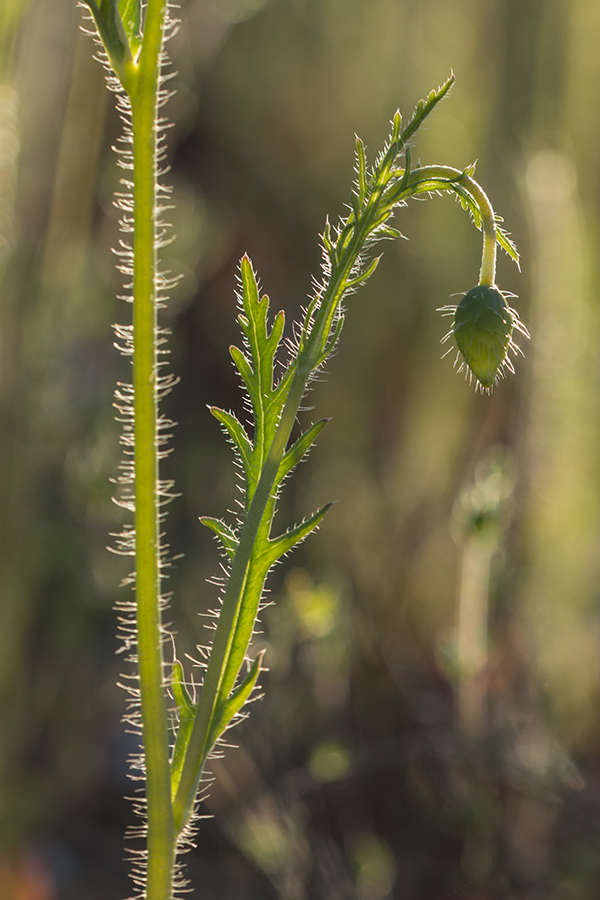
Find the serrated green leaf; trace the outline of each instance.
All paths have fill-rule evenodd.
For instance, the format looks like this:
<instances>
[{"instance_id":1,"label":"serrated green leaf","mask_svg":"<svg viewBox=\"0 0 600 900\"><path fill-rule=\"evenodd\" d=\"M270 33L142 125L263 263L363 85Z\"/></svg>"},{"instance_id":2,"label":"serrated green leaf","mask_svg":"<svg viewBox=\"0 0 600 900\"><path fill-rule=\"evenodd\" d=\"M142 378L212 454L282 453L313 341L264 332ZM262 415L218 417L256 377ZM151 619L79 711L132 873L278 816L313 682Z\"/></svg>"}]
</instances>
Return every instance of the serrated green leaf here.
<instances>
[{"instance_id":1,"label":"serrated green leaf","mask_svg":"<svg viewBox=\"0 0 600 900\"><path fill-rule=\"evenodd\" d=\"M428 97L427 101L420 100L411 119L402 133L400 137L400 142L402 146L406 144L433 110L446 95L454 83L456 77L452 73L448 80L436 90L431 92Z\"/></svg>"},{"instance_id":2,"label":"serrated green leaf","mask_svg":"<svg viewBox=\"0 0 600 900\"><path fill-rule=\"evenodd\" d=\"M239 712L250 696L256 684L261 671L261 667L265 651L261 651L253 662L248 673L239 686L218 706L211 725L210 736L210 746L214 744L227 728L235 716Z\"/></svg>"},{"instance_id":3,"label":"serrated green leaf","mask_svg":"<svg viewBox=\"0 0 600 900\"><path fill-rule=\"evenodd\" d=\"M214 532L220 540L226 553L230 558L234 557L239 541L234 531L225 523L222 520L206 516L200 517L200 522Z\"/></svg>"},{"instance_id":4,"label":"serrated green leaf","mask_svg":"<svg viewBox=\"0 0 600 900\"><path fill-rule=\"evenodd\" d=\"M276 479L276 484L280 484L286 476L299 462L307 452L329 420L330 419L321 419L309 427L295 442L287 451L283 457L279 467Z\"/></svg>"},{"instance_id":5,"label":"serrated green leaf","mask_svg":"<svg viewBox=\"0 0 600 900\"><path fill-rule=\"evenodd\" d=\"M253 385L255 378L255 374L251 365L244 353L239 348L234 345L230 347L230 354L241 377L249 391ZM243 322L242 316L239 320Z\"/></svg>"},{"instance_id":6,"label":"serrated green leaf","mask_svg":"<svg viewBox=\"0 0 600 900\"><path fill-rule=\"evenodd\" d=\"M269 540L267 546L261 551L260 558L270 568L274 563L288 552L297 544L305 539L321 522L329 509L334 503L329 502L313 514L294 527L290 529L277 538Z\"/></svg>"},{"instance_id":7,"label":"serrated green leaf","mask_svg":"<svg viewBox=\"0 0 600 900\"><path fill-rule=\"evenodd\" d=\"M238 318L247 342L250 358L238 348L231 348L231 354L247 389L252 407L254 436L251 451L244 458L247 479L245 504L248 508L270 446L275 435L293 371L293 365L287 369L279 383L275 384L274 371L277 351L282 340L285 323L283 311L275 315L271 329L267 321L269 306L268 296L259 296L257 281L249 259L246 255L241 262L242 297L243 311Z\"/></svg>"},{"instance_id":8,"label":"serrated green leaf","mask_svg":"<svg viewBox=\"0 0 600 900\"><path fill-rule=\"evenodd\" d=\"M497 242L516 263L520 267L520 257L517 248L511 239L510 239L505 231L497 226Z\"/></svg>"},{"instance_id":9,"label":"serrated green leaf","mask_svg":"<svg viewBox=\"0 0 600 900\"><path fill-rule=\"evenodd\" d=\"M245 470L250 469L252 465L251 458L253 446L242 424L233 413L214 407L210 407L211 414L221 423L228 433L240 454Z\"/></svg>"}]
</instances>

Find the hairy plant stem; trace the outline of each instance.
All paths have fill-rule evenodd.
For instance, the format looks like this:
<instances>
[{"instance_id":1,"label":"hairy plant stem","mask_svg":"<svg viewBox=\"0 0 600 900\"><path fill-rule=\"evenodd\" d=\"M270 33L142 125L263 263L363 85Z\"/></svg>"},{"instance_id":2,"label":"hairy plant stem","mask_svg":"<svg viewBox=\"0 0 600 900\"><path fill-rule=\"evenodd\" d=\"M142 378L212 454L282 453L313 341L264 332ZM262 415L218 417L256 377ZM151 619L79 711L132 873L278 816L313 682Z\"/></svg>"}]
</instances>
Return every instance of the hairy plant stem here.
<instances>
[{"instance_id":1,"label":"hairy plant stem","mask_svg":"<svg viewBox=\"0 0 600 900\"><path fill-rule=\"evenodd\" d=\"M259 529L265 528L265 515L281 461L289 442L295 420L310 377L328 354L336 338L335 317L339 314L340 304L352 281L352 273L363 251L369 235L381 221L391 215L393 208L412 196L431 191L452 189L452 185L460 183L476 201L481 213L484 236L484 263L489 274L490 234L494 241L494 266L496 233L494 213L481 188L465 173L449 167L433 166L413 170L400 192L394 192L392 200L386 200L381 189L376 191L362 210L356 212L352 230L322 295L310 329L302 337L288 396L246 517L227 583L193 726L173 803L175 833L180 834L192 815L199 783L213 743L211 727L217 709L233 688L238 669L230 664L235 657L244 655L251 637L256 610L244 610L244 593Z\"/></svg>"},{"instance_id":2,"label":"hairy plant stem","mask_svg":"<svg viewBox=\"0 0 600 900\"><path fill-rule=\"evenodd\" d=\"M169 727L163 676L161 608L158 474L156 308L156 121L165 0L150 0L147 7L143 42L138 63L130 73L127 86L131 105L134 177L133 374L134 401L135 521L137 628L137 646L146 785L147 846L146 900L171 900L175 853L175 840L170 794Z\"/></svg>"},{"instance_id":3,"label":"hairy plant stem","mask_svg":"<svg viewBox=\"0 0 600 900\"><path fill-rule=\"evenodd\" d=\"M228 580L221 611L199 700L197 712L173 806L175 833L180 834L192 814L198 787L211 746L210 737L210 726L217 704L233 687L233 683L223 684L229 669L228 662L239 643L238 623L243 613L242 606L245 585L257 535L262 524L265 509L269 501L279 466L289 440L311 370L297 368L275 437L269 451L245 521L237 551ZM241 642L244 655L253 630L255 617L253 614Z\"/></svg>"},{"instance_id":4,"label":"hairy plant stem","mask_svg":"<svg viewBox=\"0 0 600 900\"><path fill-rule=\"evenodd\" d=\"M479 184L468 174L447 166L427 166L415 170L413 176L421 182L429 180L436 181L441 180L463 186L475 199L481 215L481 228L483 235L482 261L479 278L479 285L495 286L497 243L497 230L495 213L488 197Z\"/></svg>"}]
</instances>

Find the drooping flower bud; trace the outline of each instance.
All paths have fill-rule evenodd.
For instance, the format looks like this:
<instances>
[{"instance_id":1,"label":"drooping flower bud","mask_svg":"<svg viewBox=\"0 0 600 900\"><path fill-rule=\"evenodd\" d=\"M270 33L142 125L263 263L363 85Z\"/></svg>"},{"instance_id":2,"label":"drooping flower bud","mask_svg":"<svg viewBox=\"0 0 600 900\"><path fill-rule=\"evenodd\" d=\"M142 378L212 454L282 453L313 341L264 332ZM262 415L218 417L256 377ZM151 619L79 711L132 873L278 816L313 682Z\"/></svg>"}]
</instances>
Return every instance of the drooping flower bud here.
<instances>
[{"instance_id":1,"label":"drooping flower bud","mask_svg":"<svg viewBox=\"0 0 600 900\"><path fill-rule=\"evenodd\" d=\"M511 338L516 322L516 315L507 305L503 294L494 286L480 284L468 291L463 297L455 311L452 331L459 351L468 367L484 389L488 389L493 385L499 373L505 365L512 369L512 364L508 356L509 347L514 348Z\"/></svg>"}]
</instances>

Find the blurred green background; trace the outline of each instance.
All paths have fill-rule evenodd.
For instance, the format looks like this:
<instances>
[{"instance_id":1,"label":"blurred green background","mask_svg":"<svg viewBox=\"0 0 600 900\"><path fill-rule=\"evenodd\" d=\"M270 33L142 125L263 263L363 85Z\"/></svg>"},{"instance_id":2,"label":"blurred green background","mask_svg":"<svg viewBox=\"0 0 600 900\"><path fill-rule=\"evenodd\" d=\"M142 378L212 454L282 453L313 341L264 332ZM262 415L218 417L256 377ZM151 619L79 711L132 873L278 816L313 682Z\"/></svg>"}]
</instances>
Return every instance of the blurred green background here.
<instances>
[{"instance_id":1,"label":"blurred green background","mask_svg":"<svg viewBox=\"0 0 600 900\"><path fill-rule=\"evenodd\" d=\"M317 237L326 217L343 213L353 175L353 132L364 138L373 159L397 107L408 118L417 101L455 71L457 85L415 140L414 160L463 167L478 159L477 175L522 253L522 275L504 255L497 274L533 335L513 376L484 398L454 373L439 344L449 325L435 310L476 283L482 244L464 212L446 196L412 204L395 217L407 240L388 245L377 274L350 303L339 352L309 396L317 417L333 417L310 458L289 485L280 514L283 525L330 499L338 500L319 532L273 573L260 641L268 646L265 696L231 738L241 746L214 765L217 776L188 866L198 900L592 900L600 896L600 392L597 249L600 225L600 5L589 0L182 0L180 30L169 46L177 92L168 105L174 242L165 253L169 268L183 275L164 320L172 329L172 364L182 381L164 407L180 424L166 469L182 491L167 521L173 552L184 554L172 571L172 621L180 633L179 656L204 642L202 613L217 602L207 579L219 569L218 553L197 516L226 514L237 498L230 452L206 403L242 410L241 392L226 350L237 338L235 299L237 260L248 252L273 303L293 320L321 263ZM111 323L128 321L112 248L118 240L118 215L111 202L120 177L113 151L121 126L73 0L0 0L0 900L118 900L129 893L122 834L131 817L125 759L136 745L120 723L124 705L113 608L127 564L104 549L123 519L110 497L120 450L111 405L115 381L128 379L127 364L112 347Z\"/></svg>"}]
</instances>

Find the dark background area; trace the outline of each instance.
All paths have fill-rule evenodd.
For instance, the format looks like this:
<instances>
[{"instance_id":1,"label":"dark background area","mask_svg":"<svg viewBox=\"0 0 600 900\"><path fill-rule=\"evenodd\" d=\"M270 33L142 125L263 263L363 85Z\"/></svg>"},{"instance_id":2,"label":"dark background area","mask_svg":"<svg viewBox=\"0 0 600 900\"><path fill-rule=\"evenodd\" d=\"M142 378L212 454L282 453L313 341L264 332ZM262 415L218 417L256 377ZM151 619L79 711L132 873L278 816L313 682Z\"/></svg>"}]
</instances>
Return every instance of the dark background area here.
<instances>
[{"instance_id":1,"label":"dark background area","mask_svg":"<svg viewBox=\"0 0 600 900\"><path fill-rule=\"evenodd\" d=\"M239 337L235 319L236 271L247 251L276 310L284 308L290 327L320 266L319 231L342 212L352 184L354 132L364 138L372 161L397 107L407 119L419 99L455 72L457 85L416 138L413 159L463 168L478 158L477 175L522 253L522 273L502 254L498 275L532 334L516 372L486 397L469 388L439 344L449 325L436 310L478 280L481 238L457 203L440 196L398 211L395 223L410 240L389 243L376 275L350 302L339 352L311 393L305 419L332 416L311 455L288 486L279 515L282 526L336 499L321 529L272 573L258 644L267 645L264 694L220 761L188 863L194 898L208 900L595 900L600 894L600 512L598 310L600 7L592 0L186 0L178 12L183 24L169 45L177 90L168 107L174 242L164 253L166 266L183 275L163 320L172 330L172 366L182 380L164 407L179 423L166 469L181 492L168 517L169 541L180 558L171 575L173 620L180 659L205 640L202 613L214 607L218 551L197 517L226 514L237 498L231 451L205 404L242 411L242 396L227 350ZM121 127L73 0L0 0L0 900L120 900L130 893L122 836L132 817L126 759L136 744L125 731L114 604L128 564L105 549L124 519L110 498L120 452L111 391L129 370L112 345L111 323L129 320L111 250L118 240L116 143Z\"/></svg>"}]
</instances>

